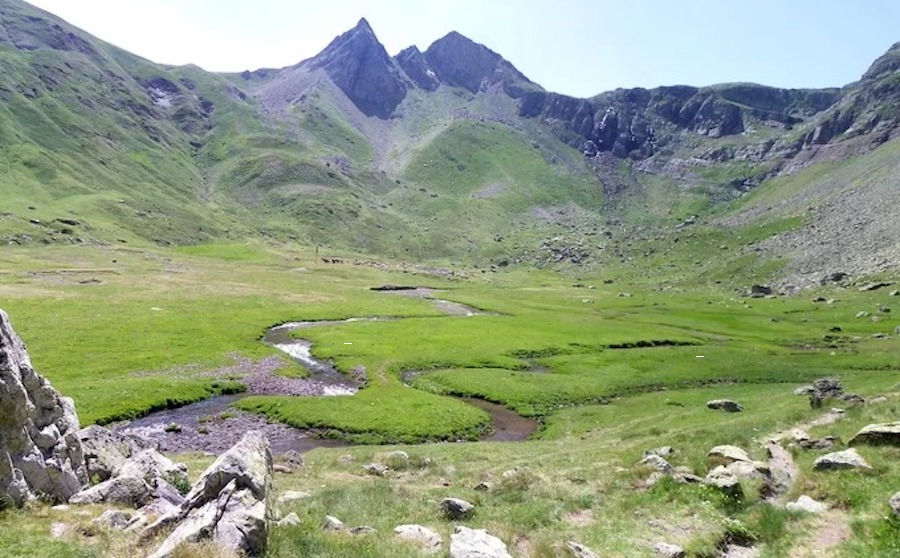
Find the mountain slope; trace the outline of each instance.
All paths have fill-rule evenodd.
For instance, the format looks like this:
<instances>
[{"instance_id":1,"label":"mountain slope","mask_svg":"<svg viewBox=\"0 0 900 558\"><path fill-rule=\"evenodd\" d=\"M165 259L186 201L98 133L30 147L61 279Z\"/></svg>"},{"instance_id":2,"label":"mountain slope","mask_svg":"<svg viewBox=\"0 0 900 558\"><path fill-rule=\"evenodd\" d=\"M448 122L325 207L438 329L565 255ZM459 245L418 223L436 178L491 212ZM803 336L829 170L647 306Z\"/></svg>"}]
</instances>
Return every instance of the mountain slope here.
<instances>
[{"instance_id":1,"label":"mountain slope","mask_svg":"<svg viewBox=\"0 0 900 558\"><path fill-rule=\"evenodd\" d=\"M784 264L787 276L818 277L841 262L848 272L870 273L895 268L894 241L872 241L900 237L899 225L875 215L891 196L900 89L898 44L877 60L858 82L842 88L785 90L753 84L620 89L583 100L545 91L495 52L453 31L422 51L412 46L391 58L365 19L333 40L319 55L287 67L219 76L194 67L163 67L120 50L18 0L0 0L0 65L6 79L0 86L0 157L7 163L0 187L4 200L0 237L5 242L142 242L182 244L252 237L298 242L377 256L479 265L522 263L545 265L639 266L654 261L645 243L697 224L721 238L737 238L750 227L789 222L794 240L722 254L724 268L739 269L746 258L782 262L760 266L773 273ZM798 248L814 240L824 246L841 241L853 258L805 257ZM834 223L847 192L852 194L860 225L849 230ZM693 261L699 246L689 237L672 252L674 261ZM859 174L869 163L881 169L877 179ZM781 199L771 207L761 200Z\"/></svg>"}]
</instances>

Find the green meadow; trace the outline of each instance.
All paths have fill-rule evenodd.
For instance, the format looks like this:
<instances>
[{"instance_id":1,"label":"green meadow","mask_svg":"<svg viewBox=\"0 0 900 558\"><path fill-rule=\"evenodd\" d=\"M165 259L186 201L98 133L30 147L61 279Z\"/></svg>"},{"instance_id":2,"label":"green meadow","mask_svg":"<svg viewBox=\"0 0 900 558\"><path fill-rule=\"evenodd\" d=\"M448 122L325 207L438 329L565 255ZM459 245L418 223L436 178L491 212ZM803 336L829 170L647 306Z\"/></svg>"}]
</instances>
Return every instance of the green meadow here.
<instances>
[{"instance_id":1,"label":"green meadow","mask_svg":"<svg viewBox=\"0 0 900 558\"><path fill-rule=\"evenodd\" d=\"M886 289L862 292L854 286L832 287L798 296L750 299L737 284L710 284L698 275L665 289L651 279L604 281L627 274L613 268L575 275L514 267L494 273L470 272L453 280L401 265L356 265L353 254L337 254L346 263L322 264L311 248L255 242L174 249L122 247L9 247L0 252L0 304L27 345L35 367L76 403L82 423L109 423L244 388L234 362L278 357L282 374L296 374L297 365L260 340L266 329L282 322L385 318L305 328L294 333L312 342L314 357L332 362L341 372L365 369L366 387L352 397L251 396L239 401L240 408L355 445L312 450L299 474L275 478L279 490L306 490L311 496L283 507L300 515L300 526L273 528L269 556L419 556L416 548L398 543L390 531L401 523L422 523L448 538L454 525L440 516L436 502L447 496L465 497L479 507L469 526L488 529L506 542L515 556L546 557L563 555L565 541L576 540L608 556L651 556L653 540L681 544L691 556L714 556L723 540L751 541L767 556L790 556L790 548L807 546L821 519L771 507L749 486L740 502L728 501L706 488L663 481L649 488L643 483L651 471L636 465L645 449L666 445L677 448L672 463L706 474L706 453L714 444L736 444L764 460L760 443L767 435L819 416L793 389L822 376L838 377L849 390L876 402L848 408L844 422L811 430L816 435L836 434L844 441L868 422L894 420L900 415L900 335L895 334L899 299ZM817 453L794 450L802 475L788 496L807 494L831 503L854 536L834 556L897 556L900 533L885 504L900 484L897 448L859 448L875 469L869 473L813 473L810 465ZM38 505L31 514L9 511L0 514L0 549L12 556L41 556L51 546L56 556L118 556L128 545L126 535L91 526L86 519ZM454 396L476 397L498 403L540 423L531 440L505 443L476 441L490 430L490 416ZM432 300L370 290L386 284L434 288L435 296L477 309L475 316L447 315ZM411 455L384 479L366 475L361 467L397 448ZM351 526L371 525L378 533L359 537L320 531L323 515L335 515ZM731 397L744 405L744 413L727 414L706 410L706 400ZM75 534L49 541L49 525L60 520L75 522ZM209 457L182 455L197 474ZM495 485L488 493L473 490L483 480ZM199 556L215 556L212 550L195 549Z\"/></svg>"}]
</instances>

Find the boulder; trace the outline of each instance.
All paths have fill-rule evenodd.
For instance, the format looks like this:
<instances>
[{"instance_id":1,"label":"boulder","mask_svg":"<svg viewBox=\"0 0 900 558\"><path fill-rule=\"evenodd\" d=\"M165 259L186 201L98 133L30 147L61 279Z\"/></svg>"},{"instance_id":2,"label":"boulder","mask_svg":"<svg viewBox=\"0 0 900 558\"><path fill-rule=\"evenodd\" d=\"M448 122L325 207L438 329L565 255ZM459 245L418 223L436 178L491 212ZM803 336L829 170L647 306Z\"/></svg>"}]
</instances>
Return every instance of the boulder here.
<instances>
[{"instance_id":1,"label":"boulder","mask_svg":"<svg viewBox=\"0 0 900 558\"><path fill-rule=\"evenodd\" d=\"M686 555L684 549L677 545L661 542L654 542L653 547L655 554L664 558L684 558Z\"/></svg>"},{"instance_id":2,"label":"boulder","mask_svg":"<svg viewBox=\"0 0 900 558\"><path fill-rule=\"evenodd\" d=\"M703 480L703 484L719 490L727 496L736 499L741 499L743 496L743 489L740 483L740 479L725 467L720 465L711 470Z\"/></svg>"},{"instance_id":3,"label":"boulder","mask_svg":"<svg viewBox=\"0 0 900 558\"><path fill-rule=\"evenodd\" d=\"M878 424L869 424L859 431L854 437L849 440L848 444L852 446L860 444L871 445L881 445L900 446L900 421L895 422Z\"/></svg>"},{"instance_id":4,"label":"boulder","mask_svg":"<svg viewBox=\"0 0 900 558\"><path fill-rule=\"evenodd\" d=\"M56 503L65 502L88 482L82 447L77 435L79 423L72 399L64 397L42 376L34 370L25 346L13 329L5 312L0 309L0 501L19 506L39 495Z\"/></svg>"},{"instance_id":5,"label":"boulder","mask_svg":"<svg viewBox=\"0 0 900 558\"><path fill-rule=\"evenodd\" d=\"M177 487L185 487L189 486L187 467L183 464L174 462L154 449L145 449L134 455L114 470L113 475L115 477L124 475L142 478L152 486L156 486L158 479L163 480Z\"/></svg>"},{"instance_id":6,"label":"boulder","mask_svg":"<svg viewBox=\"0 0 900 558\"><path fill-rule=\"evenodd\" d=\"M739 412L743 411L743 407L735 401L727 399L719 399L706 402L707 408L715 410L721 410L727 412Z\"/></svg>"},{"instance_id":7,"label":"boulder","mask_svg":"<svg viewBox=\"0 0 900 558\"><path fill-rule=\"evenodd\" d=\"M346 528L345 524L340 520L333 516L327 515L323 520L322 526L323 530L328 531L344 531Z\"/></svg>"},{"instance_id":8,"label":"boulder","mask_svg":"<svg viewBox=\"0 0 900 558\"><path fill-rule=\"evenodd\" d=\"M752 462L751 458L746 452L746 451L736 446L730 445L720 445L711 449L707 454L707 458L711 460L722 464L726 464L738 461Z\"/></svg>"},{"instance_id":9,"label":"boulder","mask_svg":"<svg viewBox=\"0 0 900 558\"><path fill-rule=\"evenodd\" d=\"M104 481L112 477L114 472L123 465L128 459L144 450L156 449L153 443L146 439L135 436L123 434L97 425L91 425L82 429L77 433L82 445L89 478L95 481Z\"/></svg>"},{"instance_id":10,"label":"boulder","mask_svg":"<svg viewBox=\"0 0 900 558\"><path fill-rule=\"evenodd\" d=\"M195 542L209 538L226 551L258 555L264 553L269 523L273 520L271 504L272 460L267 439L260 431L250 431L234 446L216 459L201 476L177 510L160 518L142 531L142 538L146 539L174 525L174 530L149 558L169 558L177 546L185 542Z\"/></svg>"},{"instance_id":11,"label":"boulder","mask_svg":"<svg viewBox=\"0 0 900 558\"><path fill-rule=\"evenodd\" d=\"M398 538L415 544L421 548L424 552L430 554L440 552L443 542L442 537L434 531L420 525L411 524L397 526L393 531Z\"/></svg>"},{"instance_id":12,"label":"boulder","mask_svg":"<svg viewBox=\"0 0 900 558\"><path fill-rule=\"evenodd\" d=\"M107 480L86 489L70 497L70 504L91 504L106 503L112 505L128 506L137 509L142 507L150 502L153 496L151 487L141 478L133 476L119 476Z\"/></svg>"},{"instance_id":13,"label":"boulder","mask_svg":"<svg viewBox=\"0 0 900 558\"><path fill-rule=\"evenodd\" d=\"M896 517L900 517L900 492L896 492L889 500L889 505L892 511L892 514Z\"/></svg>"},{"instance_id":14,"label":"boulder","mask_svg":"<svg viewBox=\"0 0 900 558\"><path fill-rule=\"evenodd\" d=\"M851 448L843 451L828 454L821 456L814 461L813 465L813 469L817 471L823 471L847 469L871 469L871 466L858 454L856 450Z\"/></svg>"},{"instance_id":15,"label":"boulder","mask_svg":"<svg viewBox=\"0 0 900 558\"><path fill-rule=\"evenodd\" d=\"M456 498L445 498L439 503L445 517L451 520L462 520L470 518L474 513L475 509L474 505L464 500Z\"/></svg>"},{"instance_id":16,"label":"boulder","mask_svg":"<svg viewBox=\"0 0 900 558\"><path fill-rule=\"evenodd\" d=\"M571 556L575 558L600 558L599 555L584 545L574 541L568 541L566 544L566 548Z\"/></svg>"},{"instance_id":17,"label":"boulder","mask_svg":"<svg viewBox=\"0 0 900 558\"><path fill-rule=\"evenodd\" d=\"M790 511L797 511L815 514L820 514L826 512L829 508L827 504L815 500L805 495L801 495L797 501L787 503L785 507Z\"/></svg>"},{"instance_id":18,"label":"boulder","mask_svg":"<svg viewBox=\"0 0 900 558\"><path fill-rule=\"evenodd\" d=\"M498 538L480 529L472 529L462 526L457 526L451 537L449 558L512 558L507 549L506 545Z\"/></svg>"}]
</instances>

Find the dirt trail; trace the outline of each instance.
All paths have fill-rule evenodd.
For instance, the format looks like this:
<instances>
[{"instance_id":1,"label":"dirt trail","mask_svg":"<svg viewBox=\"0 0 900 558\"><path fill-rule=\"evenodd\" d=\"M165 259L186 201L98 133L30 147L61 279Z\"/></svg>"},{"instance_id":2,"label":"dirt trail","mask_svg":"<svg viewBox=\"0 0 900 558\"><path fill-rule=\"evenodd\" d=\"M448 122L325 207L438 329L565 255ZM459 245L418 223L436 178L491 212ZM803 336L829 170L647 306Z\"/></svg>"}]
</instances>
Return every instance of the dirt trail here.
<instances>
[{"instance_id":1,"label":"dirt trail","mask_svg":"<svg viewBox=\"0 0 900 558\"><path fill-rule=\"evenodd\" d=\"M850 539L852 535L849 516L844 510L830 510L816 518L816 529L790 551L789 558L822 558L834 555L830 552L844 542Z\"/></svg>"}]
</instances>

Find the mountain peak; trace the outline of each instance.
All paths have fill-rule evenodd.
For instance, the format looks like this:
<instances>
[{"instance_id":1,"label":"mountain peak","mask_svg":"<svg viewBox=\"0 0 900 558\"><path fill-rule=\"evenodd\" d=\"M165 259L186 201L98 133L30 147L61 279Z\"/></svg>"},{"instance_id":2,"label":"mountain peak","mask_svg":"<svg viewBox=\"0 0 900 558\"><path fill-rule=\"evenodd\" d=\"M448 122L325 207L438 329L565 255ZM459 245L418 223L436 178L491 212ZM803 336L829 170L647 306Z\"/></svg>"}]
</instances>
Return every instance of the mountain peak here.
<instances>
[{"instance_id":1,"label":"mountain peak","mask_svg":"<svg viewBox=\"0 0 900 558\"><path fill-rule=\"evenodd\" d=\"M900 42L892 45L883 55L876 59L862 77L863 80L873 80L883 75L897 71L900 67Z\"/></svg>"},{"instance_id":2,"label":"mountain peak","mask_svg":"<svg viewBox=\"0 0 900 558\"><path fill-rule=\"evenodd\" d=\"M365 32L372 34L374 37L374 32L371 27L371 26L365 17L362 17L357 23L353 30Z\"/></svg>"},{"instance_id":3,"label":"mountain peak","mask_svg":"<svg viewBox=\"0 0 900 558\"><path fill-rule=\"evenodd\" d=\"M362 17L354 28L338 36L319 54L306 63L312 67L324 70L332 80L357 107L364 115L388 118L395 108L405 98L406 88L400 70L379 41L366 19Z\"/></svg>"},{"instance_id":4,"label":"mountain peak","mask_svg":"<svg viewBox=\"0 0 900 558\"><path fill-rule=\"evenodd\" d=\"M462 87L474 93L494 84L501 83L508 94L516 98L526 91L541 88L532 82L501 56L487 47L472 40L456 31L452 31L430 45L424 54L425 59L440 81L449 85Z\"/></svg>"}]
</instances>

